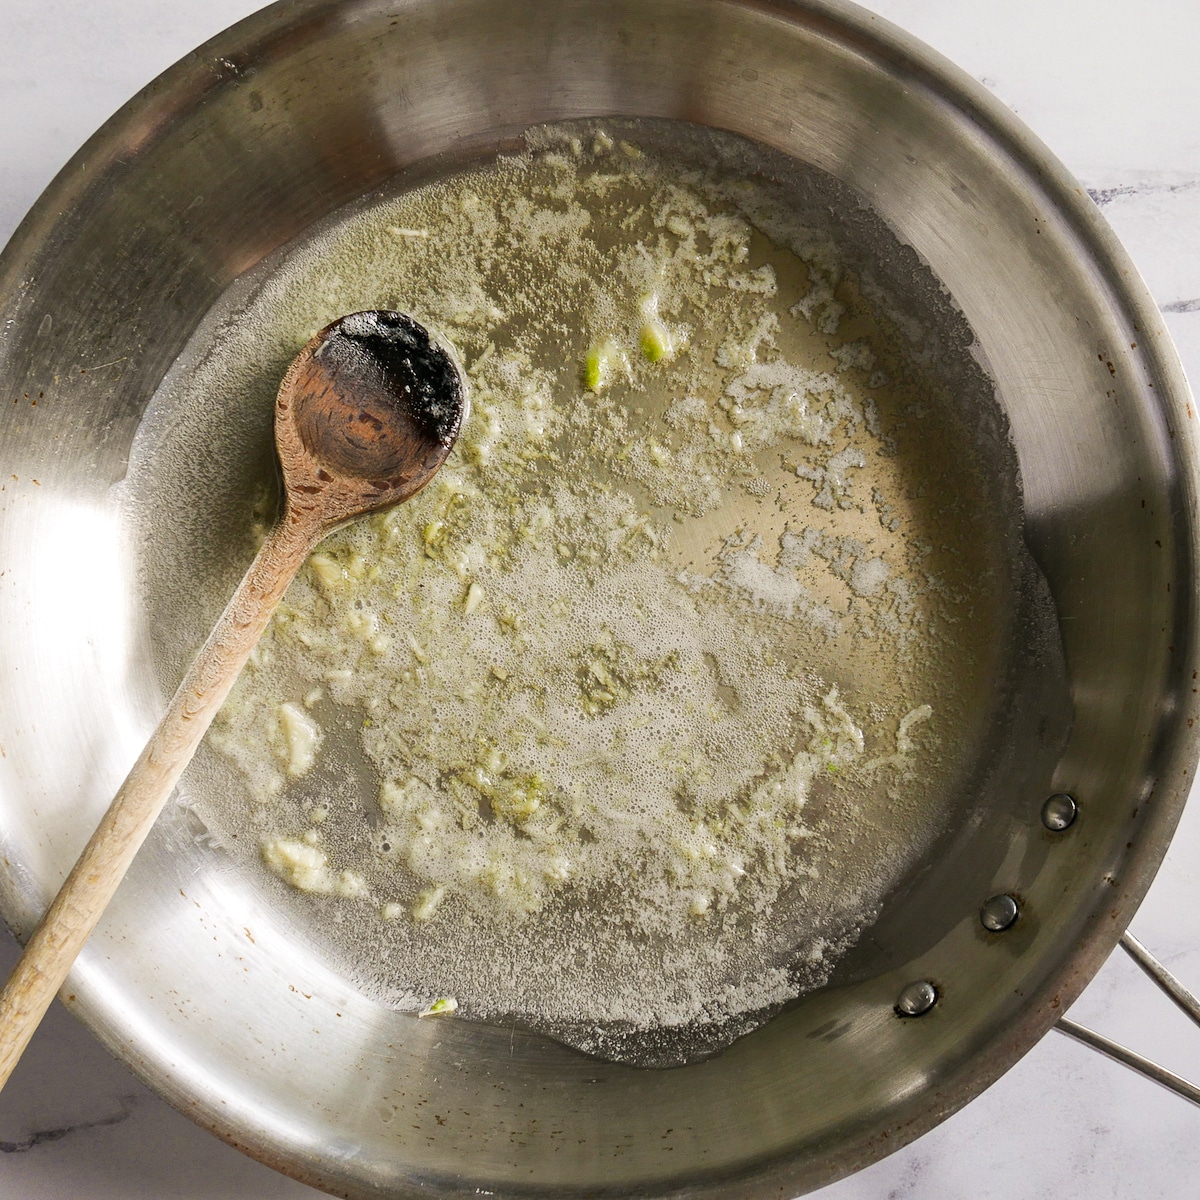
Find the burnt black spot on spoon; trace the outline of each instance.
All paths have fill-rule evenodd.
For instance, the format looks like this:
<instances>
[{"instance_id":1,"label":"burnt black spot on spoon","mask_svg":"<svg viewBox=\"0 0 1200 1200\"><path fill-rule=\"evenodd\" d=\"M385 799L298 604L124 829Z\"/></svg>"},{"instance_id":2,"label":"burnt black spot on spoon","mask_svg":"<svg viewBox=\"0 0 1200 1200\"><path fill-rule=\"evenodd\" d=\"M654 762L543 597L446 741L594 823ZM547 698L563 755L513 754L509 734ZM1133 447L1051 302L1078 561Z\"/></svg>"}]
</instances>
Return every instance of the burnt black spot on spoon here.
<instances>
[{"instance_id":1,"label":"burnt black spot on spoon","mask_svg":"<svg viewBox=\"0 0 1200 1200\"><path fill-rule=\"evenodd\" d=\"M364 511L405 500L428 481L450 452L468 410L461 374L449 353L413 318L397 312L369 311L345 316L320 332L296 361L282 387L277 405L276 435L288 493L314 495L335 481L356 486L353 509ZM297 453L308 462L303 472L296 463ZM298 446L287 435L293 429Z\"/></svg>"}]
</instances>

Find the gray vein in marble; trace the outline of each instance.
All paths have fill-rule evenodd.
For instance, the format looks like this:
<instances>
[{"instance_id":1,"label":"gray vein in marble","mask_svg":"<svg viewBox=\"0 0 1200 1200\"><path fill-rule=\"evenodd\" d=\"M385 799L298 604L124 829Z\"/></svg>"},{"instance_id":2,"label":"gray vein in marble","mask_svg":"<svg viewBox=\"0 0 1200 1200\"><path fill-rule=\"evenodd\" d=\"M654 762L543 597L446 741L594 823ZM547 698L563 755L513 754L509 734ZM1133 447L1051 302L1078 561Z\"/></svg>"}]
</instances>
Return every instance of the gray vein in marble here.
<instances>
[{"instance_id":1,"label":"gray vein in marble","mask_svg":"<svg viewBox=\"0 0 1200 1200\"><path fill-rule=\"evenodd\" d=\"M1146 181L1140 181L1103 188L1087 188L1087 193L1099 207L1103 207L1119 198L1155 194L1169 194L1192 190L1200 187L1200 177L1171 183Z\"/></svg>"},{"instance_id":2,"label":"gray vein in marble","mask_svg":"<svg viewBox=\"0 0 1200 1200\"><path fill-rule=\"evenodd\" d=\"M1162 313L1187 313L1200 311L1200 298L1193 298L1191 299L1181 300L1170 302L1161 306Z\"/></svg>"},{"instance_id":3,"label":"gray vein in marble","mask_svg":"<svg viewBox=\"0 0 1200 1200\"><path fill-rule=\"evenodd\" d=\"M96 1128L117 1125L122 1123L131 1117L138 1102L138 1096L130 1094L117 1098L121 1111L100 1118L58 1128L36 1131L20 1141L0 1141L0 1154L24 1153L44 1144L58 1141L72 1134Z\"/></svg>"}]
</instances>

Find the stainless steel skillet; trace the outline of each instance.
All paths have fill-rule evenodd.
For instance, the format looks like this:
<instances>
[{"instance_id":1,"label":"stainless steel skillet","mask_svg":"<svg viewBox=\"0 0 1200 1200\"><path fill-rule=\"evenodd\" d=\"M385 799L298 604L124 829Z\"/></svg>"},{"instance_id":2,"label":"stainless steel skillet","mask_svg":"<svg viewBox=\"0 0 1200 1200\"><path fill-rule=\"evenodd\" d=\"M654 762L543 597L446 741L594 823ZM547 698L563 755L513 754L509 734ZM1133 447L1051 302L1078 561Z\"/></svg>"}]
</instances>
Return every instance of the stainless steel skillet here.
<instances>
[{"instance_id":1,"label":"stainless steel skillet","mask_svg":"<svg viewBox=\"0 0 1200 1200\"><path fill-rule=\"evenodd\" d=\"M361 1007L335 979L304 1003L286 990L306 964L253 920L254 947L240 930L246 900L206 855L165 829L107 937L80 971L78 994L111 1043L134 1035L149 1074L177 1098L198 1099L210 1122L311 1179L388 1180L398 1190L433 1174L516 1192L531 1168L557 1194L602 1178L618 1191L660 1192L704 1182L740 1195L814 1184L873 1156L883 1131L916 1133L985 1084L1043 1031L1113 945L1163 851L1191 770L1192 463L1183 384L1149 305L1104 228L1056 167L967 83L876 21L829 8L724 5L540 7L441 6L286 6L254 19L127 111L35 212L5 259L4 386L47 393L36 410L18 406L5 440L13 459L5 557L30 591L6 594L6 852L18 869L6 907L18 925L49 890L154 701L145 669L112 632L136 636L118 547L107 544L104 500L143 400L223 283L306 224L415 159L493 140L538 119L601 112L676 114L740 130L818 163L862 192L943 279L975 329L1010 415L1026 481L1030 541L1056 595L1071 673L1076 726L1056 776L1037 795L1012 796L1001 872L963 881L949 935L845 994L815 1002L708 1067L655 1077L597 1070L542 1044L489 1041L487 1031L423 1034ZM497 1125L467 1125L430 1144L379 1113L462 1087L449 1095L512 1097ZM553 1093L544 1117L576 1112L590 1147L566 1158L530 1126L520 1155L506 1150L513 1121L546 1086ZM979 933L977 907L996 891L1019 892L1026 916L1002 941ZM904 983L929 976L942 984L942 1001L921 1022L900 1022L891 1007ZM1082 817L1059 839L1039 826L1041 801L1060 788L1078 796ZM89 611L53 608L66 563L88 580ZM255 1022L257 1038L297 1056L276 1074L239 1035ZM328 136L347 112L370 114L349 147ZM294 1096L295 1064L312 1060L320 1098ZM820 1004L842 1017L840 1038L803 1038L829 1021ZM252 963L252 985L219 965L240 955ZM690 1128L669 1153L654 1144L666 1128ZM216 934L222 959L188 961ZM152 950L141 922L168 923ZM177 894L181 874L200 883L185 903ZM307 1044L296 1041L303 1025L323 1028ZM353 1104L339 1094L353 1072ZM166 327L155 345L140 330Z\"/></svg>"}]
</instances>

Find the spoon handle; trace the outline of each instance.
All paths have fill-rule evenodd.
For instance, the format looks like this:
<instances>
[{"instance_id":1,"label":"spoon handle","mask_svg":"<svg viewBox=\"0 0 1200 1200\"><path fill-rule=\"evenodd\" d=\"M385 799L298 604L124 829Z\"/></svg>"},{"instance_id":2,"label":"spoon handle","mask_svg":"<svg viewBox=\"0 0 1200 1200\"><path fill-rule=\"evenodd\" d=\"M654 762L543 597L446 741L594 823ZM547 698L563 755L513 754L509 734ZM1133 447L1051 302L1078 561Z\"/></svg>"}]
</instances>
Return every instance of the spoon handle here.
<instances>
[{"instance_id":1,"label":"spoon handle","mask_svg":"<svg viewBox=\"0 0 1200 1200\"><path fill-rule=\"evenodd\" d=\"M0 1088L4 1085L83 946L115 892L137 852L265 628L282 595L322 532L299 514L286 515L265 542L171 700L168 709L28 943L0 995Z\"/></svg>"}]
</instances>

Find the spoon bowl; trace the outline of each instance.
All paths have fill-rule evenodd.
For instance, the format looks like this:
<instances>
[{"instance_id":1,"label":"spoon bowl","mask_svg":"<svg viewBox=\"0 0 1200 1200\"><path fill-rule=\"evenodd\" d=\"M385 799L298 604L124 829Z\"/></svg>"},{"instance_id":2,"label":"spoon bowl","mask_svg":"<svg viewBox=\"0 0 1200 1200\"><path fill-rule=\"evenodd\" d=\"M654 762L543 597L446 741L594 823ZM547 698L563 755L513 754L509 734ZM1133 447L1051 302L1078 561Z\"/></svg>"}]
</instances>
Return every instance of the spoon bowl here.
<instances>
[{"instance_id":1,"label":"spoon bowl","mask_svg":"<svg viewBox=\"0 0 1200 1200\"><path fill-rule=\"evenodd\" d=\"M317 333L294 361L282 383L276 403L276 439L289 509L319 507L327 524L403 502L427 484L449 455L468 411L461 376L450 354L413 318L396 312L366 311L342 317Z\"/></svg>"}]
</instances>

